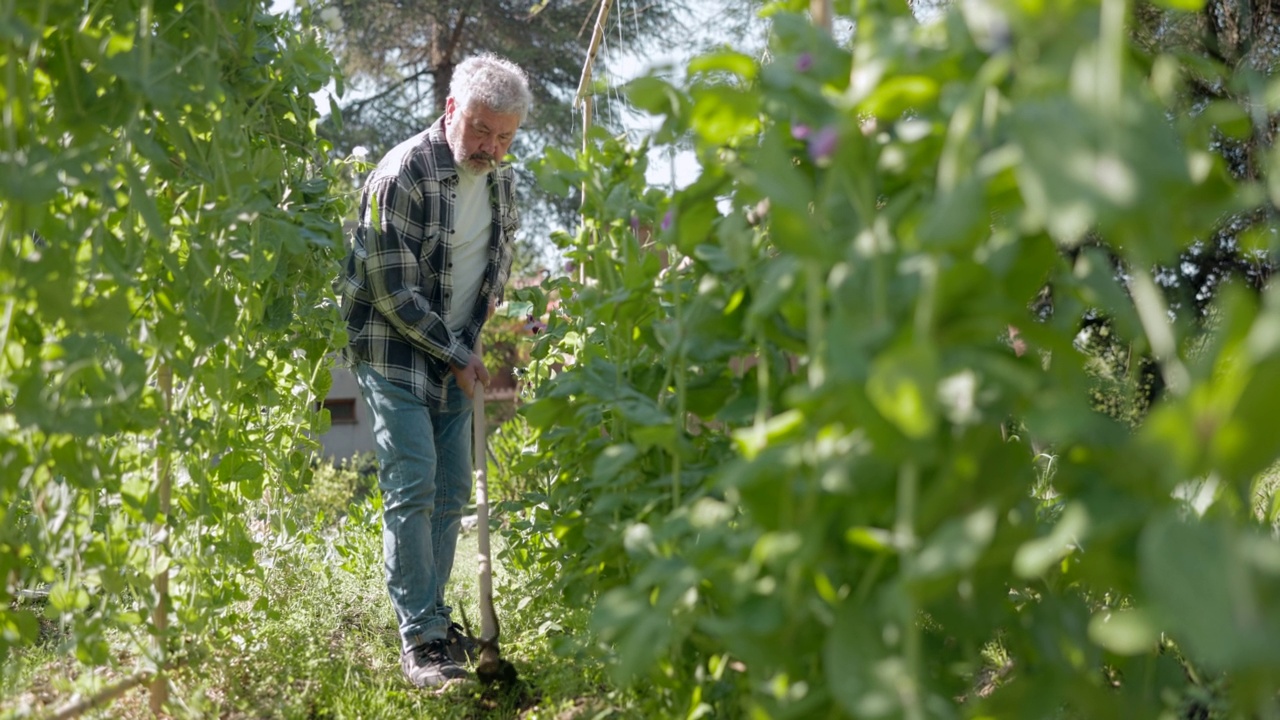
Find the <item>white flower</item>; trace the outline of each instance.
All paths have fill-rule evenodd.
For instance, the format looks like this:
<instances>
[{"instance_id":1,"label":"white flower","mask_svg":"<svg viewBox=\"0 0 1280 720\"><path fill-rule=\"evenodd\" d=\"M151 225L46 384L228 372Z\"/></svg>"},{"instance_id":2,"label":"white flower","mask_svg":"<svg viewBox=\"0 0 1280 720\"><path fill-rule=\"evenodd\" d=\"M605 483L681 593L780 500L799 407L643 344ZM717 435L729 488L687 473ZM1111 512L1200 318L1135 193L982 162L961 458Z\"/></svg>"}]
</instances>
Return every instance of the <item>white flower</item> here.
<instances>
[{"instance_id":1,"label":"white flower","mask_svg":"<svg viewBox=\"0 0 1280 720\"><path fill-rule=\"evenodd\" d=\"M369 149L362 145L357 145L352 149L351 154L356 160L363 161L367 159L369 155Z\"/></svg>"},{"instance_id":2,"label":"white flower","mask_svg":"<svg viewBox=\"0 0 1280 720\"><path fill-rule=\"evenodd\" d=\"M332 31L340 31L343 27L343 23L339 9L335 6L326 6L320 13L321 20L325 22Z\"/></svg>"}]
</instances>

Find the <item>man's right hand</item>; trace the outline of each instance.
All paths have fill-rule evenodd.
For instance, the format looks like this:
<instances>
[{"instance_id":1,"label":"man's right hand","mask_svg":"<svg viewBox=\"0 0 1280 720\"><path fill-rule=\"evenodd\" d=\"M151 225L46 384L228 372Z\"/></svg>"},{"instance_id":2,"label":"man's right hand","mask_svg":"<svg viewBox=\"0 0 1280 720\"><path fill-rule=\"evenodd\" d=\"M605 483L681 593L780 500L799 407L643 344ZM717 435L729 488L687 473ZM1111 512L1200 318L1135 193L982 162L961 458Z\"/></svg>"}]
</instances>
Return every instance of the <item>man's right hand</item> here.
<instances>
[{"instance_id":1,"label":"man's right hand","mask_svg":"<svg viewBox=\"0 0 1280 720\"><path fill-rule=\"evenodd\" d=\"M490 376L483 363L483 359L481 353L472 353L468 364L463 367L453 366L452 371L458 385L469 399L474 396L474 387L477 382L487 387L490 382Z\"/></svg>"}]
</instances>

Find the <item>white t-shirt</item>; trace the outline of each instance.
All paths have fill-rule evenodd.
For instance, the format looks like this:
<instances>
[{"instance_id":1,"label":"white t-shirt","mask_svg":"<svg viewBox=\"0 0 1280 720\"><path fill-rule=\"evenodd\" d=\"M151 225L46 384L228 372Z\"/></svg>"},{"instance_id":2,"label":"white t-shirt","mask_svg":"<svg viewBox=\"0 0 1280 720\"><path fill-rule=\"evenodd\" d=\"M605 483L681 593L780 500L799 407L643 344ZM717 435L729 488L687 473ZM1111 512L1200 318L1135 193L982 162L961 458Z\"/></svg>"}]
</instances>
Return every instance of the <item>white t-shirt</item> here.
<instances>
[{"instance_id":1,"label":"white t-shirt","mask_svg":"<svg viewBox=\"0 0 1280 720\"><path fill-rule=\"evenodd\" d=\"M488 188L487 175L459 172L454 216L455 228L452 250L452 274L453 298L446 323L453 332L461 331L470 321L479 293L487 263L492 217Z\"/></svg>"}]
</instances>

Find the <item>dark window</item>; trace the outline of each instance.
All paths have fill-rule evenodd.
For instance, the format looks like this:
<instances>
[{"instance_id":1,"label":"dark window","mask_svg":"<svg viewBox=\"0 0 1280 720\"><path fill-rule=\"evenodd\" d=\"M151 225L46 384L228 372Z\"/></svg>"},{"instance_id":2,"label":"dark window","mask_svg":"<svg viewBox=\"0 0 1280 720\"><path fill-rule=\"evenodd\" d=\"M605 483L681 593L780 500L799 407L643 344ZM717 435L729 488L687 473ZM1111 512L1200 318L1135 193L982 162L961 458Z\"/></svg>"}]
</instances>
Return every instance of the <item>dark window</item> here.
<instances>
[{"instance_id":1,"label":"dark window","mask_svg":"<svg viewBox=\"0 0 1280 720\"><path fill-rule=\"evenodd\" d=\"M355 405L355 399L326 399L323 403L322 407L330 411L331 424L335 425L342 424L354 424L357 422Z\"/></svg>"}]
</instances>

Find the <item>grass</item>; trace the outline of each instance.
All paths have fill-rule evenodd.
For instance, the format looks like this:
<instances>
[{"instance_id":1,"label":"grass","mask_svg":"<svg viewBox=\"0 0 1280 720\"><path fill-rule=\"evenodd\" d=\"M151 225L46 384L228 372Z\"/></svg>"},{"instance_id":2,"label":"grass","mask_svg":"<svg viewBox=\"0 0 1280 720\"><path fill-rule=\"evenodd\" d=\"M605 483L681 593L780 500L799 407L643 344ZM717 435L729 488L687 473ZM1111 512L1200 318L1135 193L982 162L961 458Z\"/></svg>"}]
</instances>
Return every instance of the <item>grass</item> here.
<instances>
[{"instance_id":1,"label":"grass","mask_svg":"<svg viewBox=\"0 0 1280 720\"><path fill-rule=\"evenodd\" d=\"M186 665L170 675L171 718L267 719L320 718L340 719L426 717L443 719L520 718L524 720L612 717L638 717L627 694L610 688L602 665L575 644L573 632L586 627L586 610L556 612L556 618L533 608L547 603L520 603L521 594L500 566L496 568L495 601L502 628L502 656L515 664L522 682L514 689L484 687L475 682L456 684L437 694L412 687L400 673L397 625L382 581L380 532L376 513L365 512L348 522L330 526L322 542L277 543L261 553L267 580L243 603L245 611L263 601L267 611L246 615L253 620L233 629L228 640L197 644ZM120 671L86 668L62 652L56 634L41 646L13 652L0 669L0 718L45 718L77 696L86 696L125 677L138 663L124 651L115 657ZM470 531L460 538L453 580L446 596L478 626L476 533ZM152 718L145 688L132 689L109 706L80 715L85 718ZM346 560L336 549L345 548Z\"/></svg>"}]
</instances>

